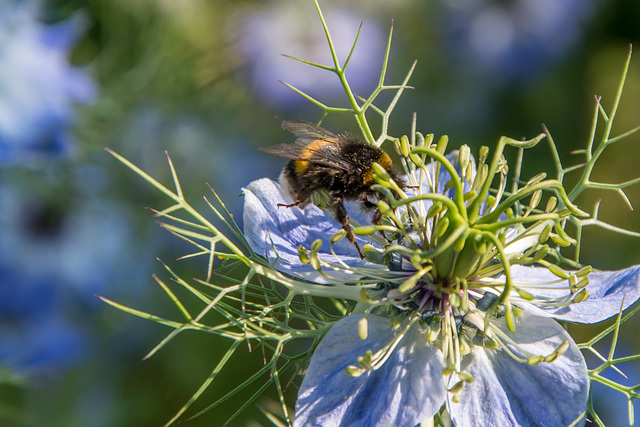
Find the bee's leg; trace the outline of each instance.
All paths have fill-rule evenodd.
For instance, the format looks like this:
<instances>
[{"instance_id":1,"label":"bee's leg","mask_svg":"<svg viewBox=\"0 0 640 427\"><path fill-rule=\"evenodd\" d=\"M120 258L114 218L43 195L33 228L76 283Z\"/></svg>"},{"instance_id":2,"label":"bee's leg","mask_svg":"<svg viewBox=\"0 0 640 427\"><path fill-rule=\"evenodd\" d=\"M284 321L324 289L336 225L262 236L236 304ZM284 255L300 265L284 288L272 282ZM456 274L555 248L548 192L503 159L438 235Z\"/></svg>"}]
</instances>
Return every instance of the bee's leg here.
<instances>
[{"instance_id":1,"label":"bee's leg","mask_svg":"<svg viewBox=\"0 0 640 427\"><path fill-rule=\"evenodd\" d=\"M279 207L284 207L289 208L298 206L302 204L306 201L311 197L311 191L307 191L303 190L297 194L295 202L291 204L287 204L279 203L276 205Z\"/></svg>"},{"instance_id":2,"label":"bee's leg","mask_svg":"<svg viewBox=\"0 0 640 427\"><path fill-rule=\"evenodd\" d=\"M378 208L377 204L370 201L365 197L363 200L363 205L368 209L374 209L374 214L372 220L372 225L381 225L382 213ZM380 230L379 233L387 242L391 243L391 241L387 238L382 230Z\"/></svg>"},{"instance_id":3,"label":"bee's leg","mask_svg":"<svg viewBox=\"0 0 640 427\"><path fill-rule=\"evenodd\" d=\"M297 206L302 203L301 201L297 201L295 203L289 204L285 204L279 203L278 202L277 207L284 207L289 208Z\"/></svg>"},{"instance_id":4,"label":"bee's leg","mask_svg":"<svg viewBox=\"0 0 640 427\"><path fill-rule=\"evenodd\" d=\"M354 244L362 260L364 257L361 251L357 242L354 234L349 223L349 217L347 212L343 204L342 196L334 194L331 200L331 205L335 213L335 218L338 223L342 226L346 233L346 236L349 241Z\"/></svg>"}]
</instances>

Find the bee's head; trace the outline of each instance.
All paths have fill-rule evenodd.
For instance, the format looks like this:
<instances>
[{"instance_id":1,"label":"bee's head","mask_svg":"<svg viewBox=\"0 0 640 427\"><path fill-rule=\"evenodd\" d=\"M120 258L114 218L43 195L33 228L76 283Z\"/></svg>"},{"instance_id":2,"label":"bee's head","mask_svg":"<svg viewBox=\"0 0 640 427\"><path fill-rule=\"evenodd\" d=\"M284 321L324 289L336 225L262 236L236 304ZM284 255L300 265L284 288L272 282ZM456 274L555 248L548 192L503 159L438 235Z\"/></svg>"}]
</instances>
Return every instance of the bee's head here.
<instances>
[{"instance_id":1,"label":"bee's head","mask_svg":"<svg viewBox=\"0 0 640 427\"><path fill-rule=\"evenodd\" d=\"M395 169L389 167L388 171L389 175L394 182L403 190L407 188L406 184L401 176Z\"/></svg>"}]
</instances>

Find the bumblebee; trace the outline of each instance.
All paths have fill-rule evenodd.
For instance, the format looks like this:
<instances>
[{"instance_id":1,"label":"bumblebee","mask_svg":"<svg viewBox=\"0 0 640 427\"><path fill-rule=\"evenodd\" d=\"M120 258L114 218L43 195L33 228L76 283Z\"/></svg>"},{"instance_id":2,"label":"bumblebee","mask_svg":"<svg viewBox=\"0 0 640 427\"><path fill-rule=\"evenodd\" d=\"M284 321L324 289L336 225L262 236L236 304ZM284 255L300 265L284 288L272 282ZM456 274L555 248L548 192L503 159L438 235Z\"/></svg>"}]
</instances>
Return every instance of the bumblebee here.
<instances>
[{"instance_id":1,"label":"bumblebee","mask_svg":"<svg viewBox=\"0 0 640 427\"><path fill-rule=\"evenodd\" d=\"M313 192L324 189L330 193L330 205L337 221L345 231L347 239L354 244L361 258L364 258L349 223L349 216L343 203L345 201L361 201L365 209L373 211L372 223L379 226L382 215L377 206L377 201L386 198L383 194L370 188L374 184L372 163L376 162L386 169L391 177L401 188L405 188L404 182L392 168L392 161L385 151L357 139L342 135L335 134L312 123L304 121L283 121L282 128L298 137L294 144L281 144L269 147L258 148L262 152L289 159L280 176L281 187L287 190L294 202L290 204L278 204L279 207L298 207L303 208L310 203Z\"/></svg>"}]
</instances>

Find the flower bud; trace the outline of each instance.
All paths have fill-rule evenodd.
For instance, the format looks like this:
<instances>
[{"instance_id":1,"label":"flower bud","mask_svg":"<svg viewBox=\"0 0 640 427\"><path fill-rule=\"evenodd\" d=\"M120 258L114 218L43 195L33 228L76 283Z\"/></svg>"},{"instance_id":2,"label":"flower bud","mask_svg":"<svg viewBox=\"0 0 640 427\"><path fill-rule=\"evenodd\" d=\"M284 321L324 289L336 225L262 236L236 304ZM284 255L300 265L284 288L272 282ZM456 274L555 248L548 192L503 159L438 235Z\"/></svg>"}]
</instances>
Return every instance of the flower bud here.
<instances>
[{"instance_id":1,"label":"flower bud","mask_svg":"<svg viewBox=\"0 0 640 427\"><path fill-rule=\"evenodd\" d=\"M358 323L358 330L360 339L364 340L367 339L368 335L368 321L366 317L362 317Z\"/></svg>"},{"instance_id":2,"label":"flower bud","mask_svg":"<svg viewBox=\"0 0 640 427\"><path fill-rule=\"evenodd\" d=\"M408 137L403 135L400 141L400 154L405 157L409 157L410 147L410 142Z\"/></svg>"},{"instance_id":3,"label":"flower bud","mask_svg":"<svg viewBox=\"0 0 640 427\"><path fill-rule=\"evenodd\" d=\"M301 244L298 248L298 254L300 261L304 264L309 264L310 260L309 254L306 248L304 248Z\"/></svg>"},{"instance_id":4,"label":"flower bud","mask_svg":"<svg viewBox=\"0 0 640 427\"><path fill-rule=\"evenodd\" d=\"M446 149L449 141L449 139L447 135L443 135L439 140L437 144L437 148L436 149L439 153L444 155L446 153Z\"/></svg>"},{"instance_id":5,"label":"flower bud","mask_svg":"<svg viewBox=\"0 0 640 427\"><path fill-rule=\"evenodd\" d=\"M331 238L331 243L335 243L341 240L346 236L346 232L344 229L340 229L340 230L333 234Z\"/></svg>"}]
</instances>

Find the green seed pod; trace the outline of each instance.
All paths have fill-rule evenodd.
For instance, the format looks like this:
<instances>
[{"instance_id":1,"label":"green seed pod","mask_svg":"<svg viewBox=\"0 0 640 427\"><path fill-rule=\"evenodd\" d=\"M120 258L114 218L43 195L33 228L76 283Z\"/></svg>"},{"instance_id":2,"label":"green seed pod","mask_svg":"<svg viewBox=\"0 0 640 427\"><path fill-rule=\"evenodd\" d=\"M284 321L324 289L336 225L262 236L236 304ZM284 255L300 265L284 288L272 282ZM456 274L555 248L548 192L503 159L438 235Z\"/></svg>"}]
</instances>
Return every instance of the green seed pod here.
<instances>
[{"instance_id":1,"label":"green seed pod","mask_svg":"<svg viewBox=\"0 0 640 427\"><path fill-rule=\"evenodd\" d=\"M429 209L427 213L426 218L429 219L434 217L442 211L444 206L441 201L437 201L433 203L433 204Z\"/></svg>"},{"instance_id":2,"label":"green seed pod","mask_svg":"<svg viewBox=\"0 0 640 427\"><path fill-rule=\"evenodd\" d=\"M401 140L400 141L400 154L404 157L408 157L411 148L409 138L406 136L402 136Z\"/></svg>"},{"instance_id":3,"label":"green seed pod","mask_svg":"<svg viewBox=\"0 0 640 427\"><path fill-rule=\"evenodd\" d=\"M534 295L522 289L517 289L518 294L524 299L530 301L534 299L535 297Z\"/></svg>"},{"instance_id":4,"label":"green seed pod","mask_svg":"<svg viewBox=\"0 0 640 427\"><path fill-rule=\"evenodd\" d=\"M548 175L544 172L543 172L536 175L530 179L529 180L526 185L525 187L528 186L536 184L540 182L546 178L547 176Z\"/></svg>"},{"instance_id":5,"label":"green seed pod","mask_svg":"<svg viewBox=\"0 0 640 427\"><path fill-rule=\"evenodd\" d=\"M425 166L424 162L419 156L412 152L409 155L409 159L419 168L421 168Z\"/></svg>"},{"instance_id":6,"label":"green seed pod","mask_svg":"<svg viewBox=\"0 0 640 427\"><path fill-rule=\"evenodd\" d=\"M489 251L489 243L485 239L480 233L473 233L473 231L469 239L472 243L473 247L478 255L483 256Z\"/></svg>"},{"instance_id":7,"label":"green seed pod","mask_svg":"<svg viewBox=\"0 0 640 427\"><path fill-rule=\"evenodd\" d=\"M492 208L497 204L497 200L495 196L492 195L488 195L485 200L485 204L487 205L488 210Z\"/></svg>"},{"instance_id":8,"label":"green seed pod","mask_svg":"<svg viewBox=\"0 0 640 427\"><path fill-rule=\"evenodd\" d=\"M439 153L444 155L446 153L446 149L448 145L449 139L447 135L443 135L439 140L437 144L437 148L436 149Z\"/></svg>"},{"instance_id":9,"label":"green seed pod","mask_svg":"<svg viewBox=\"0 0 640 427\"><path fill-rule=\"evenodd\" d=\"M453 188L454 188L454 182L453 180L449 180L445 185L444 187L444 191L445 193L449 190Z\"/></svg>"},{"instance_id":10,"label":"green seed pod","mask_svg":"<svg viewBox=\"0 0 640 427\"><path fill-rule=\"evenodd\" d=\"M470 149L468 145L464 144L459 149L459 162L461 169L461 170L465 170L467 167L470 161L471 154Z\"/></svg>"},{"instance_id":11,"label":"green seed pod","mask_svg":"<svg viewBox=\"0 0 640 427\"><path fill-rule=\"evenodd\" d=\"M472 232L463 242L464 246L458 251L459 253L456 259L456 264L453 273L453 277L465 278L475 270L481 258L486 252L484 246L484 240L480 234Z\"/></svg>"},{"instance_id":12,"label":"green seed pod","mask_svg":"<svg viewBox=\"0 0 640 427\"><path fill-rule=\"evenodd\" d=\"M576 240L572 238L568 235L560 224L560 223L556 222L554 225L554 229L559 237L564 240L572 244L577 244Z\"/></svg>"},{"instance_id":13,"label":"green seed pod","mask_svg":"<svg viewBox=\"0 0 640 427\"><path fill-rule=\"evenodd\" d=\"M532 366L535 366L539 364L544 361L544 357L542 356L531 356L527 361L528 364Z\"/></svg>"},{"instance_id":14,"label":"green seed pod","mask_svg":"<svg viewBox=\"0 0 640 427\"><path fill-rule=\"evenodd\" d=\"M437 224L434 231L434 235L437 239L438 238L444 235L448 228L450 222L449 217L445 217L441 219L440 219Z\"/></svg>"},{"instance_id":15,"label":"green seed pod","mask_svg":"<svg viewBox=\"0 0 640 427\"><path fill-rule=\"evenodd\" d=\"M489 147L485 146L481 146L480 150L479 151L479 162L480 164L484 164L486 161L488 157L489 153Z\"/></svg>"},{"instance_id":16,"label":"green seed pod","mask_svg":"<svg viewBox=\"0 0 640 427\"><path fill-rule=\"evenodd\" d=\"M529 209L532 210L536 208L539 204L541 200L542 196L542 190L537 190L532 194L529 206Z\"/></svg>"},{"instance_id":17,"label":"green seed pod","mask_svg":"<svg viewBox=\"0 0 640 427\"><path fill-rule=\"evenodd\" d=\"M466 237L465 235L461 235L456 241L453 246L455 252L461 252L465 246L466 241Z\"/></svg>"},{"instance_id":18,"label":"green seed pod","mask_svg":"<svg viewBox=\"0 0 640 427\"><path fill-rule=\"evenodd\" d=\"M469 374L464 372L457 373L459 378L466 383L472 383L473 381L473 376Z\"/></svg>"},{"instance_id":19,"label":"green seed pod","mask_svg":"<svg viewBox=\"0 0 640 427\"><path fill-rule=\"evenodd\" d=\"M551 363L555 361L560 355L556 352L554 352L544 358L544 362L547 363Z\"/></svg>"},{"instance_id":20,"label":"green seed pod","mask_svg":"<svg viewBox=\"0 0 640 427\"><path fill-rule=\"evenodd\" d=\"M452 233L460 232L459 227L465 227L465 231L461 233L454 243L435 258L434 262L438 277L443 278L447 276L453 272L453 263L456 256L463 248L468 232L466 229L467 226L465 222L455 216L447 216L440 221L447 220L447 227L444 233L441 234L438 240L438 244L443 244ZM436 228L441 224L439 223Z\"/></svg>"},{"instance_id":21,"label":"green seed pod","mask_svg":"<svg viewBox=\"0 0 640 427\"><path fill-rule=\"evenodd\" d=\"M325 208L330 206L330 196L328 192L326 190L322 189L323 190L317 190L313 192L311 196L312 202L315 205L319 207L325 207Z\"/></svg>"},{"instance_id":22,"label":"green seed pod","mask_svg":"<svg viewBox=\"0 0 640 427\"><path fill-rule=\"evenodd\" d=\"M340 229L340 230L333 234L331 238L331 243L335 243L341 240L346 236L346 232L344 229ZM375 231L376 230L372 231L375 232ZM363 227L358 227L361 228Z\"/></svg>"},{"instance_id":23,"label":"green seed pod","mask_svg":"<svg viewBox=\"0 0 640 427\"><path fill-rule=\"evenodd\" d=\"M557 199L555 196L551 196L548 201L547 204L545 211L547 213L548 213L554 210L557 205Z\"/></svg>"},{"instance_id":24,"label":"green seed pod","mask_svg":"<svg viewBox=\"0 0 640 427\"><path fill-rule=\"evenodd\" d=\"M470 177L473 177L475 168L473 162L469 162L466 169L463 170L464 172L465 179L469 182L470 182Z\"/></svg>"},{"instance_id":25,"label":"green seed pod","mask_svg":"<svg viewBox=\"0 0 640 427\"><path fill-rule=\"evenodd\" d=\"M455 394L457 395L462 389L465 383L463 381L459 381L452 387L449 390L450 393Z\"/></svg>"},{"instance_id":26,"label":"green seed pod","mask_svg":"<svg viewBox=\"0 0 640 427\"><path fill-rule=\"evenodd\" d=\"M589 282L589 278L587 277L582 277L584 278L580 278L580 280L575 284L575 288L578 289L582 289L587 286Z\"/></svg>"},{"instance_id":27,"label":"green seed pod","mask_svg":"<svg viewBox=\"0 0 640 427\"><path fill-rule=\"evenodd\" d=\"M454 371L455 367L452 365L444 368L443 369L443 373L442 371L443 376L447 376L451 375Z\"/></svg>"},{"instance_id":28,"label":"green seed pod","mask_svg":"<svg viewBox=\"0 0 640 427\"><path fill-rule=\"evenodd\" d=\"M477 196L477 191L473 190L471 190L468 192L463 194L463 200L466 202L473 199Z\"/></svg>"},{"instance_id":29,"label":"green seed pod","mask_svg":"<svg viewBox=\"0 0 640 427\"><path fill-rule=\"evenodd\" d=\"M461 301L459 295L455 292L453 292L449 294L449 301L452 307L456 308L460 307L460 305Z\"/></svg>"},{"instance_id":30,"label":"green seed pod","mask_svg":"<svg viewBox=\"0 0 640 427\"><path fill-rule=\"evenodd\" d=\"M571 243L557 235L553 234L551 234L550 237L552 241L560 246L564 247L568 247L571 246Z\"/></svg>"},{"instance_id":31,"label":"green seed pod","mask_svg":"<svg viewBox=\"0 0 640 427\"><path fill-rule=\"evenodd\" d=\"M547 224L539 235L538 242L539 244L543 244L547 241L549 237L551 232L552 226L551 224Z\"/></svg>"},{"instance_id":32,"label":"green seed pod","mask_svg":"<svg viewBox=\"0 0 640 427\"><path fill-rule=\"evenodd\" d=\"M544 258L545 258L548 253L549 249L549 246L545 244L537 250L533 258L536 263Z\"/></svg>"},{"instance_id":33,"label":"green seed pod","mask_svg":"<svg viewBox=\"0 0 640 427\"><path fill-rule=\"evenodd\" d=\"M361 356L357 358L357 362L359 367L363 369L365 371L369 372L373 370L373 366L371 364L371 356L367 357L367 355L363 356ZM368 351L367 354L370 354L370 351Z\"/></svg>"},{"instance_id":34,"label":"green seed pod","mask_svg":"<svg viewBox=\"0 0 640 427\"><path fill-rule=\"evenodd\" d=\"M310 257L310 264L314 270L319 271L320 269L320 260L319 260L317 252L311 252Z\"/></svg>"},{"instance_id":35,"label":"green seed pod","mask_svg":"<svg viewBox=\"0 0 640 427\"><path fill-rule=\"evenodd\" d=\"M556 352L559 356L562 355L568 350L569 346L569 342L566 340L561 344L560 344L556 350Z\"/></svg>"},{"instance_id":36,"label":"green seed pod","mask_svg":"<svg viewBox=\"0 0 640 427\"><path fill-rule=\"evenodd\" d=\"M358 226L360 227L356 227L352 230L354 234L359 235L368 235L376 233L378 231L376 226ZM335 233L332 237L332 242L334 243L342 238L346 235L346 231L345 233L340 233L340 231ZM338 238L339 233L340 234L345 234ZM335 242L334 238L336 238Z\"/></svg>"},{"instance_id":37,"label":"green seed pod","mask_svg":"<svg viewBox=\"0 0 640 427\"><path fill-rule=\"evenodd\" d=\"M318 253L321 248L322 244L322 240L318 239L317 238L311 245L310 249L312 253Z\"/></svg>"},{"instance_id":38,"label":"green seed pod","mask_svg":"<svg viewBox=\"0 0 640 427\"><path fill-rule=\"evenodd\" d=\"M360 376L364 373L364 370L352 365L349 366L345 368L345 372L350 376L356 378Z\"/></svg>"},{"instance_id":39,"label":"green seed pod","mask_svg":"<svg viewBox=\"0 0 640 427\"><path fill-rule=\"evenodd\" d=\"M516 329L515 318L512 308L510 304L508 304L506 308L505 314L505 318L508 328L510 332L515 333Z\"/></svg>"},{"instance_id":40,"label":"green seed pod","mask_svg":"<svg viewBox=\"0 0 640 427\"><path fill-rule=\"evenodd\" d=\"M460 307L465 313L469 311L469 299L468 292L466 286L466 281L463 277L463 280L465 284L465 288L461 299L461 303Z\"/></svg>"},{"instance_id":41,"label":"green seed pod","mask_svg":"<svg viewBox=\"0 0 640 427\"><path fill-rule=\"evenodd\" d=\"M309 264L310 260L309 254L307 250L307 249L302 246L298 246L298 254L300 261L304 264Z\"/></svg>"},{"instance_id":42,"label":"green seed pod","mask_svg":"<svg viewBox=\"0 0 640 427\"><path fill-rule=\"evenodd\" d=\"M430 147L433 142L434 138L434 134L427 134L424 138L423 136L422 145L422 146L429 147ZM419 136L421 136L420 132L416 134ZM420 141L420 138L418 138L418 141Z\"/></svg>"},{"instance_id":43,"label":"green seed pod","mask_svg":"<svg viewBox=\"0 0 640 427\"><path fill-rule=\"evenodd\" d=\"M389 217L394 216L394 212L392 208L389 205L389 204L382 200L378 200L377 205L378 209L385 215Z\"/></svg>"},{"instance_id":44,"label":"green seed pod","mask_svg":"<svg viewBox=\"0 0 640 427\"><path fill-rule=\"evenodd\" d=\"M587 265L576 272L576 276L581 278L586 276L592 272L592 267L591 265Z\"/></svg>"},{"instance_id":45,"label":"green seed pod","mask_svg":"<svg viewBox=\"0 0 640 427\"><path fill-rule=\"evenodd\" d=\"M556 276L562 279L567 280L569 279L569 274L559 267L554 264L549 264L547 267L549 271L555 275Z\"/></svg>"},{"instance_id":46,"label":"green seed pod","mask_svg":"<svg viewBox=\"0 0 640 427\"><path fill-rule=\"evenodd\" d=\"M368 335L368 321L366 317L362 317L358 323L358 330L360 339L364 340L367 339Z\"/></svg>"},{"instance_id":47,"label":"green seed pod","mask_svg":"<svg viewBox=\"0 0 640 427\"><path fill-rule=\"evenodd\" d=\"M395 150L397 154L401 156L402 155L401 140L396 138L396 139L393 140Z\"/></svg>"},{"instance_id":48,"label":"green seed pod","mask_svg":"<svg viewBox=\"0 0 640 427\"><path fill-rule=\"evenodd\" d=\"M578 303L583 302L589 299L590 296L587 290L586 289L582 289L581 291L576 294L574 298L574 302Z\"/></svg>"}]
</instances>

